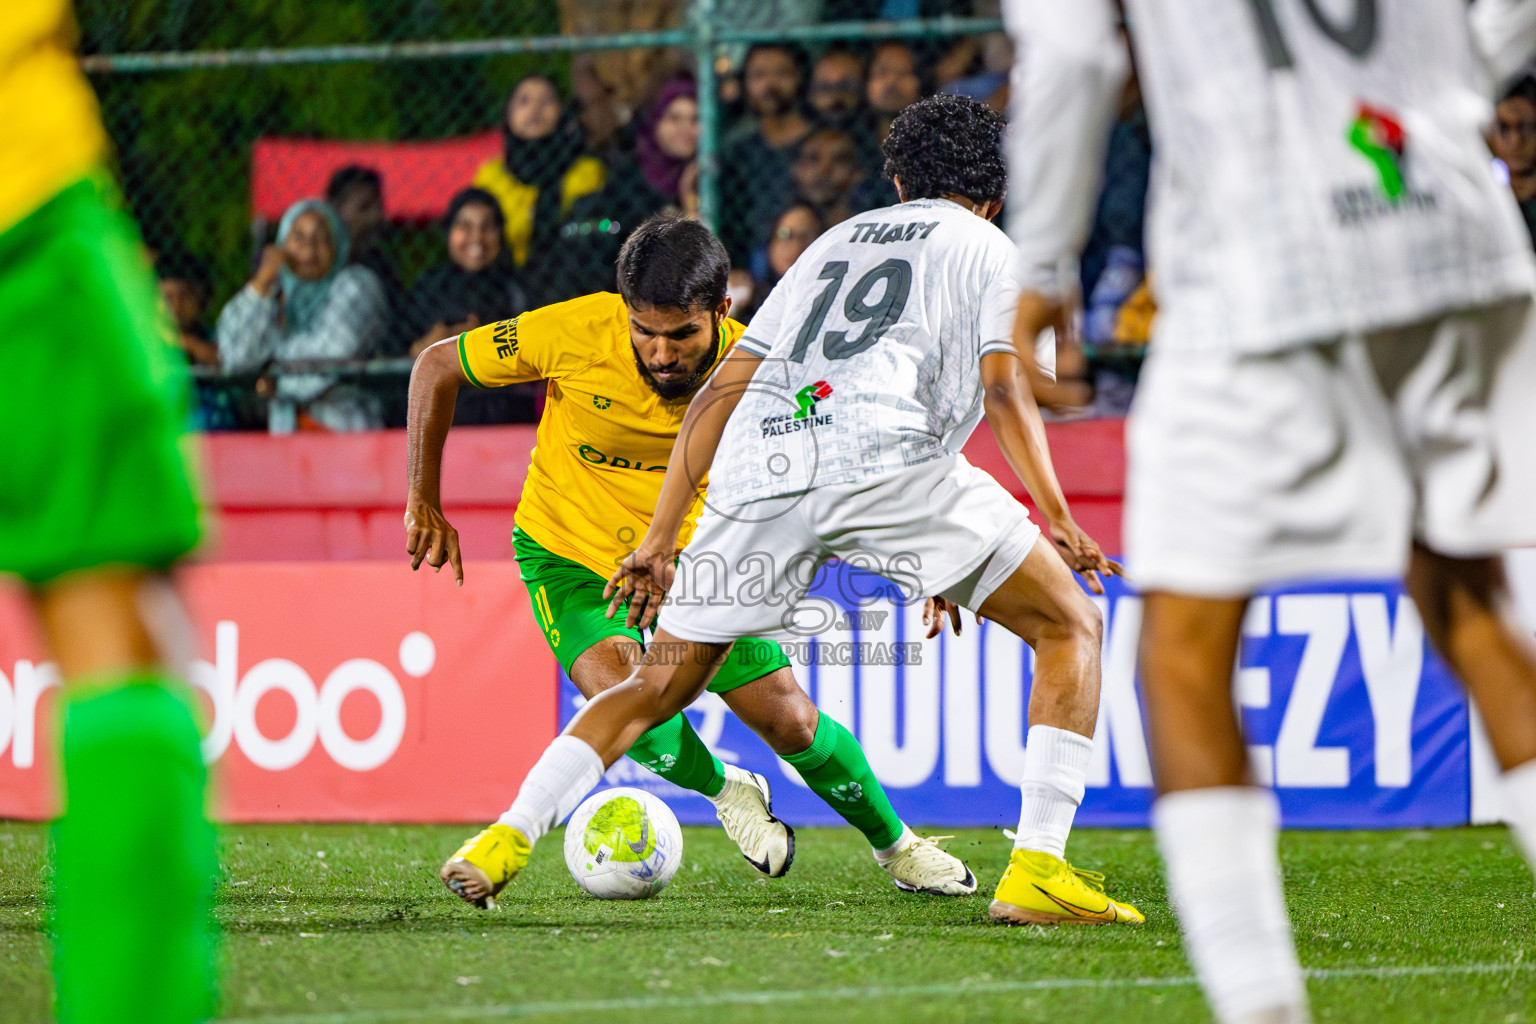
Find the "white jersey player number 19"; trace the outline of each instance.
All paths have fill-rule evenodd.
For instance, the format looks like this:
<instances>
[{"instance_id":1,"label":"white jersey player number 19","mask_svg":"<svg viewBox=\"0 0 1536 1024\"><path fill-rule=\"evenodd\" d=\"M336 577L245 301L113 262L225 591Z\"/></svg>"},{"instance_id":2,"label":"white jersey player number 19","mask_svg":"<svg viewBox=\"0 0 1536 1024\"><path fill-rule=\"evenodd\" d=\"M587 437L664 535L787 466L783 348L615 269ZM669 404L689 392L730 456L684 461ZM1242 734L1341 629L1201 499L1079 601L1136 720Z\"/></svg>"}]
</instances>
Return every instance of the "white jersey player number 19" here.
<instances>
[{"instance_id":1,"label":"white jersey player number 19","mask_svg":"<svg viewBox=\"0 0 1536 1024\"><path fill-rule=\"evenodd\" d=\"M850 342L845 331L829 331L822 339L822 352L828 360L846 359L874 345L900 318L910 294L912 282L912 265L904 259L889 259L860 277L844 302L844 314L851 323L868 322L861 333ZM788 358L798 363L803 362L808 348L820 331L849 271L849 261L839 260L825 263L817 279L829 282L818 296ZM872 305L866 304L869 297L882 281L886 286L880 300ZM925 227L930 231L936 223Z\"/></svg>"},{"instance_id":2,"label":"white jersey player number 19","mask_svg":"<svg viewBox=\"0 0 1536 1024\"><path fill-rule=\"evenodd\" d=\"M1012 322L1020 285L1018 253L998 228L953 202L925 198L869 212L828 231L798 260L750 322L738 347L765 359L731 418L711 473L709 503L731 505L804 492L813 487L864 482L959 451L982 415L979 358L988 351L1012 352Z\"/></svg>"},{"instance_id":3,"label":"white jersey player number 19","mask_svg":"<svg viewBox=\"0 0 1536 1024\"><path fill-rule=\"evenodd\" d=\"M1374 46L1377 36L1377 0L1354 0L1351 16L1338 25L1317 6L1316 0L1302 0L1304 9L1319 31L1355 57L1365 57ZM1295 62L1279 22L1275 8L1275 0L1249 0L1254 10L1266 62L1271 69L1292 68Z\"/></svg>"}]
</instances>

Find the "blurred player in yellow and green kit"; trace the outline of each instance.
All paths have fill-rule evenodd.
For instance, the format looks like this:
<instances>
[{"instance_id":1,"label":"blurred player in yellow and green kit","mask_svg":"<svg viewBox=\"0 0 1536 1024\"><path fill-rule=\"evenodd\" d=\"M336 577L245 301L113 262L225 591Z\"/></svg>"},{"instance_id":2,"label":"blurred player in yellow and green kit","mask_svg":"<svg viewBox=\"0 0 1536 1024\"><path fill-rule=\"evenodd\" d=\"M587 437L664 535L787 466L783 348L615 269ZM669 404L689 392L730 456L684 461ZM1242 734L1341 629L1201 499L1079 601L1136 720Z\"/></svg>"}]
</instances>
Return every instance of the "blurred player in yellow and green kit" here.
<instances>
[{"instance_id":1,"label":"blurred player in yellow and green kit","mask_svg":"<svg viewBox=\"0 0 1536 1024\"><path fill-rule=\"evenodd\" d=\"M210 1018L215 1010L209 908L216 866L213 835L204 813L204 770L188 691L166 668L187 628L164 573L200 539L199 510L185 448L187 383L161 325L140 239L103 168L109 148L92 93L74 56L75 24L66 0L6 0L0 8L0 345L0 572L21 577L65 683L63 742L64 811L55 828L55 871L51 917L58 1016L62 1022L188 1022Z\"/></svg>"}]
</instances>

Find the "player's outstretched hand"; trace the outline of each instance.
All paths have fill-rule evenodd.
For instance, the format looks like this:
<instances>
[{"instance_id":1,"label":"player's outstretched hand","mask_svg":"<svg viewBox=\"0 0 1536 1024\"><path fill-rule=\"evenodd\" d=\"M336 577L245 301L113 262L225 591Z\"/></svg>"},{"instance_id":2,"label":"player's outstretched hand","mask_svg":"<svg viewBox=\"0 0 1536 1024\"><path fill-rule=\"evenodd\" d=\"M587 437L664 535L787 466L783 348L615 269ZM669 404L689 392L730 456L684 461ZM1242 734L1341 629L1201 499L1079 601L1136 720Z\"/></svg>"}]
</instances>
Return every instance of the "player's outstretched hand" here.
<instances>
[{"instance_id":1,"label":"player's outstretched hand","mask_svg":"<svg viewBox=\"0 0 1536 1024\"><path fill-rule=\"evenodd\" d=\"M407 535L407 552L412 558L411 568L415 572L424 561L438 572L446 562L451 564L457 586L463 585L463 572L458 533L448 522L440 509L425 502L410 502L403 519Z\"/></svg>"},{"instance_id":2,"label":"player's outstretched hand","mask_svg":"<svg viewBox=\"0 0 1536 1024\"><path fill-rule=\"evenodd\" d=\"M932 639L940 635L944 628L944 620L947 613L954 635L960 635L962 627L959 606L942 597L928 597L925 602L923 620L928 629L925 639Z\"/></svg>"},{"instance_id":3,"label":"player's outstretched hand","mask_svg":"<svg viewBox=\"0 0 1536 1024\"><path fill-rule=\"evenodd\" d=\"M1071 519L1050 523L1051 532L1058 550L1068 566L1084 577L1093 593L1101 595L1105 592L1100 575L1115 575L1124 577L1123 567L1103 554L1098 544Z\"/></svg>"},{"instance_id":4,"label":"player's outstretched hand","mask_svg":"<svg viewBox=\"0 0 1536 1024\"><path fill-rule=\"evenodd\" d=\"M961 607L943 597L930 597L925 600L923 623L929 628L925 639L933 639L943 632L945 615L948 615L953 632L957 636L961 634L962 625L960 615ZM978 625L986 620L978 613L974 616Z\"/></svg>"},{"instance_id":5,"label":"player's outstretched hand","mask_svg":"<svg viewBox=\"0 0 1536 1024\"><path fill-rule=\"evenodd\" d=\"M626 624L628 628L648 629L658 613L675 574L674 553L663 553L642 545L623 560L604 588L604 598L610 599L607 615L610 619L628 601Z\"/></svg>"}]
</instances>

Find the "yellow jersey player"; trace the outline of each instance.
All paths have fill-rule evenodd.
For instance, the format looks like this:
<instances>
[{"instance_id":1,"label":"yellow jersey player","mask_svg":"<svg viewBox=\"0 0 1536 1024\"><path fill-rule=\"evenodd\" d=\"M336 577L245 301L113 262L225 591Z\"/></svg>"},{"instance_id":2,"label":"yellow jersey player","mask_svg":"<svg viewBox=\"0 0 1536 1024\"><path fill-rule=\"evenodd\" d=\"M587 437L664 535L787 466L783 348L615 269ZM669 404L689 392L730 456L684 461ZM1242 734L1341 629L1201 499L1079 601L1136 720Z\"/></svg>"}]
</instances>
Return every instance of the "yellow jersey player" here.
<instances>
[{"instance_id":1,"label":"yellow jersey player","mask_svg":"<svg viewBox=\"0 0 1536 1024\"><path fill-rule=\"evenodd\" d=\"M204 775L197 728L184 689L164 667L182 659L163 647L179 630L180 609L163 573L199 539L199 513L183 448L188 385L162 327L139 238L102 167L109 149L93 96L74 55L75 24L65 0L13 0L0 9L0 259L0 437L0 570L23 580L65 684L63 747L65 813L56 826L52 921L58 1018L67 1022L119 1021L184 1022L207 1019L214 1011L208 916L215 867L212 831L203 817Z\"/></svg>"},{"instance_id":2,"label":"yellow jersey player","mask_svg":"<svg viewBox=\"0 0 1536 1024\"><path fill-rule=\"evenodd\" d=\"M493 387L541 379L549 381L549 396L512 535L521 573L548 644L583 695L590 697L623 681L642 658L644 635L621 616L609 617L604 589L609 576L647 530L690 398L743 334L742 325L727 318L729 260L719 241L701 224L679 217L660 217L644 224L628 239L618 259L619 294L601 293L550 306L443 341L424 353L412 376L409 419L409 501L405 519L413 564L449 565L462 583L457 535L441 512L438 483L441 455L459 386ZM831 806L868 838L876 859L901 889L948 895L969 895L977 884L966 866L928 839L917 838L896 815L852 733L814 706L796 682L781 647L767 639L739 640L710 680L710 688ZM753 867L772 878L786 873L794 855L793 831L772 815L767 779L716 759L679 712L636 737L629 756L668 780L710 798L725 829ZM467 842L441 870L447 887L471 903L486 906L527 851L520 832L503 820Z\"/></svg>"}]
</instances>

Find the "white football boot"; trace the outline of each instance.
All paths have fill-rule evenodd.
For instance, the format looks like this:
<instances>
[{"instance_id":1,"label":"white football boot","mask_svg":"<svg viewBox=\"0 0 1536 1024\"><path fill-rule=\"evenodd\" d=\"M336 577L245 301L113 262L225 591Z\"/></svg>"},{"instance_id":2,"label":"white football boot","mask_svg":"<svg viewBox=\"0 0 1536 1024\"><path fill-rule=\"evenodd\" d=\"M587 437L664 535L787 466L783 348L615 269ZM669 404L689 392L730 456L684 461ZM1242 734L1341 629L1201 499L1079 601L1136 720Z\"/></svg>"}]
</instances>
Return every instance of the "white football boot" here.
<instances>
[{"instance_id":1,"label":"white football boot","mask_svg":"<svg viewBox=\"0 0 1536 1024\"><path fill-rule=\"evenodd\" d=\"M794 831L771 814L771 788L766 778L733 765L724 765L726 783L720 794L712 799L718 816L728 836L736 843L745 859L759 872L769 877L781 877L790 869L795 853Z\"/></svg>"},{"instance_id":2,"label":"white football boot","mask_svg":"<svg viewBox=\"0 0 1536 1024\"><path fill-rule=\"evenodd\" d=\"M962 861L942 849L940 843L953 837L949 836L919 837L907 827L892 853L882 856L879 851L874 852L875 861L893 878L894 885L905 891L952 896L966 896L975 892L977 885L974 875Z\"/></svg>"}]
</instances>

